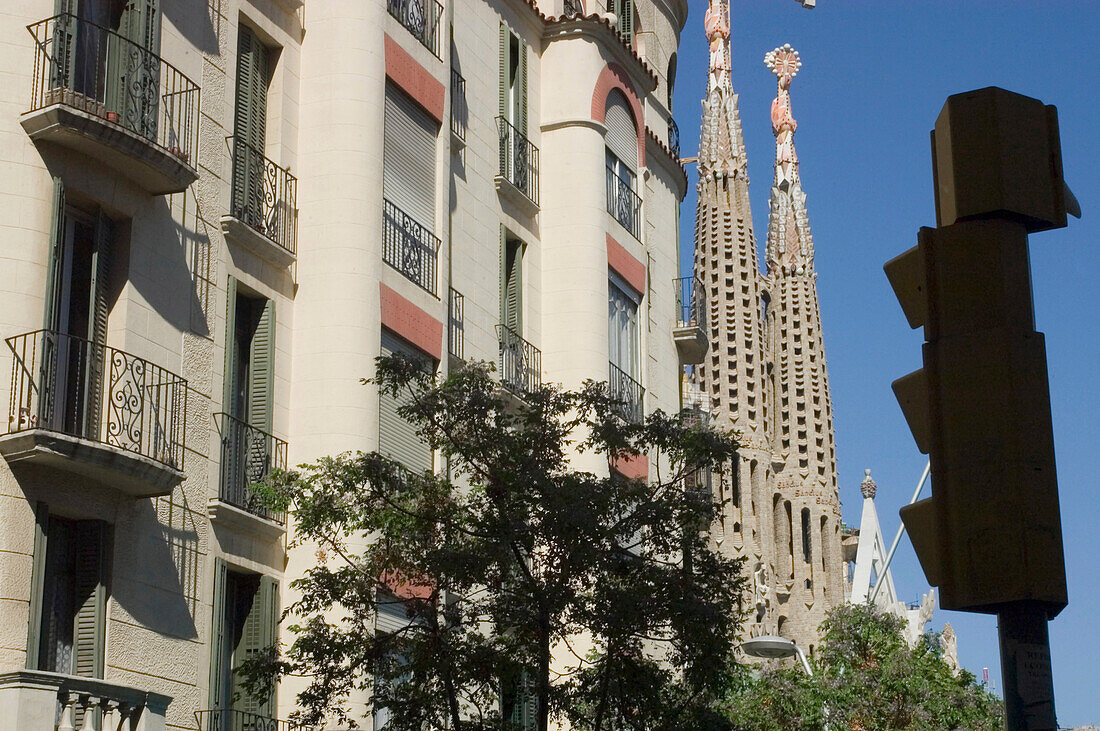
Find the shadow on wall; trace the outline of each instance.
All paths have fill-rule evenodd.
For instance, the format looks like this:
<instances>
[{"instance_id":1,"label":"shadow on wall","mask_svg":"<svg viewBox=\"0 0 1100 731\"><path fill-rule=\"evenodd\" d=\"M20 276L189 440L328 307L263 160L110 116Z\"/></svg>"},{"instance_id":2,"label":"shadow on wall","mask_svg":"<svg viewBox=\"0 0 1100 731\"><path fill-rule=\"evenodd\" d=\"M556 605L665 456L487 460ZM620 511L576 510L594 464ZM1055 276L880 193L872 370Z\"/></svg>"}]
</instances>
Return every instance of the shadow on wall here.
<instances>
[{"instance_id":1,"label":"shadow on wall","mask_svg":"<svg viewBox=\"0 0 1100 731\"><path fill-rule=\"evenodd\" d=\"M167 21L182 35L184 39L202 53L215 55L220 53L219 44L219 37L226 21L222 14L222 0L207 0L204 2L173 2L161 3L162 19Z\"/></svg>"},{"instance_id":2,"label":"shadow on wall","mask_svg":"<svg viewBox=\"0 0 1100 731\"><path fill-rule=\"evenodd\" d=\"M200 582L198 532L192 514L182 506L173 502L175 495L171 498L136 501L126 516L121 516L114 532L115 539L111 598L140 625L158 634L186 639L198 639L194 616L199 604L197 599Z\"/></svg>"}]
</instances>

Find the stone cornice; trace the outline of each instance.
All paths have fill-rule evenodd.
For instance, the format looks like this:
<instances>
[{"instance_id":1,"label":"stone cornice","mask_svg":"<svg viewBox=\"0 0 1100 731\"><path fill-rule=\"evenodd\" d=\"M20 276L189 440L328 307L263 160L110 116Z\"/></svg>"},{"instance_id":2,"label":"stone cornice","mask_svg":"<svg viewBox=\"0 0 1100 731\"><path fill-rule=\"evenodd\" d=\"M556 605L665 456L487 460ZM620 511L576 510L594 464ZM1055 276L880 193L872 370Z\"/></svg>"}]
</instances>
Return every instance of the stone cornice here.
<instances>
[{"instance_id":1,"label":"stone cornice","mask_svg":"<svg viewBox=\"0 0 1100 731\"><path fill-rule=\"evenodd\" d=\"M580 37L589 38L608 50L615 60L625 68L643 93L647 95L657 89L658 79L656 74L607 20L597 15L593 14L586 16L565 16L549 19L543 32L543 39L548 44L559 39Z\"/></svg>"}]
</instances>

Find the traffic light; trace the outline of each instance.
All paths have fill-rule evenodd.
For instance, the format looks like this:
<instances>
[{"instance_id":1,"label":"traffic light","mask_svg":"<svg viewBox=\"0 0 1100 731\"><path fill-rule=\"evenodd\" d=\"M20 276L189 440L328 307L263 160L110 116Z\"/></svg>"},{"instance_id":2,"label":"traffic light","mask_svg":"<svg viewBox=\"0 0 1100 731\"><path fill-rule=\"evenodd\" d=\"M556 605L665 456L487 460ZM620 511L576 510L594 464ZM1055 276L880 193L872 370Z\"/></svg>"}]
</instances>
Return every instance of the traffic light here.
<instances>
[{"instance_id":1,"label":"traffic light","mask_svg":"<svg viewBox=\"0 0 1100 731\"><path fill-rule=\"evenodd\" d=\"M894 390L920 450L931 457L932 497L902 509L902 517L929 582L940 589L940 605L947 609L995 613L1014 602L1035 602L1052 618L1067 604L1067 597L1044 340L1034 327L1027 234L1066 225L1066 213L1080 214L1063 181L1056 109L1032 99L994 87L949 97L931 133L938 228L921 228L916 247L885 264L885 270L911 327L924 327L923 368L894 382Z\"/></svg>"}]
</instances>

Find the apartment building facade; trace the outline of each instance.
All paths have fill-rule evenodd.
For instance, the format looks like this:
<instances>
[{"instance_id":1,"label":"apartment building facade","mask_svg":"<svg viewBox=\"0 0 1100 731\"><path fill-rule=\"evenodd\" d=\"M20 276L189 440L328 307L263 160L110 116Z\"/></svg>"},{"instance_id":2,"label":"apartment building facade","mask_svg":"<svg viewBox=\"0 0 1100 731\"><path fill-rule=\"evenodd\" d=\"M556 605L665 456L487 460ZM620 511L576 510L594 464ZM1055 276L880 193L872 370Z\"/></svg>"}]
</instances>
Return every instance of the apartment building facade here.
<instances>
[{"instance_id":1,"label":"apartment building facade","mask_svg":"<svg viewBox=\"0 0 1100 731\"><path fill-rule=\"evenodd\" d=\"M445 372L468 360L489 360L516 396L544 381L576 387L585 379L608 380L631 419L655 409L678 410L681 364L702 336L678 306L677 211L686 189L670 107L677 45L688 12L685 0L448 0L206 0L13 0L0 10L0 143L3 246L0 250L0 372L11 373L0 452L0 729L261 729L294 709L293 681L268 698L245 694L232 668L279 636L278 614L290 598L287 582L316 556L287 551L287 521L258 504L248 487L271 469L349 450L379 449L415 470L436 468L435 457L400 420L393 402L359 381L372 375L375 356L400 349ZM645 458L618 469L644 476Z\"/></svg>"}]
</instances>

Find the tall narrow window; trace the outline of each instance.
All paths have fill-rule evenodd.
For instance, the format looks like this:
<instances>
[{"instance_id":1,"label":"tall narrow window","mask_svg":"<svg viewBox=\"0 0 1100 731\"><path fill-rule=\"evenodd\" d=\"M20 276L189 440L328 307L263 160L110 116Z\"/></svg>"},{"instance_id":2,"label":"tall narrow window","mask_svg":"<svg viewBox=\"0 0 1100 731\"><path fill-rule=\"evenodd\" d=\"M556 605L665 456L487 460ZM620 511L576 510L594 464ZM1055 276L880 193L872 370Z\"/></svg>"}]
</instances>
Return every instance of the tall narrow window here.
<instances>
[{"instance_id":1,"label":"tall narrow window","mask_svg":"<svg viewBox=\"0 0 1100 731\"><path fill-rule=\"evenodd\" d=\"M509 237L506 230L502 229L500 260L501 268L500 272L501 324L520 337L523 332L523 263L524 245L520 240Z\"/></svg>"},{"instance_id":2,"label":"tall narrow window","mask_svg":"<svg viewBox=\"0 0 1100 731\"><path fill-rule=\"evenodd\" d=\"M254 695L245 690L239 668L243 662L273 645L277 638L277 625L280 612L278 582L272 577L229 569L224 560L215 558L215 578L211 648L210 706L215 717L208 724L208 728L229 729L239 727L233 720L244 713L266 718L274 717L276 710L274 690L268 695Z\"/></svg>"},{"instance_id":3,"label":"tall narrow window","mask_svg":"<svg viewBox=\"0 0 1100 731\"><path fill-rule=\"evenodd\" d=\"M742 507L741 486L740 461L736 456L732 462L731 497L732 506L738 509Z\"/></svg>"},{"instance_id":4,"label":"tall narrow window","mask_svg":"<svg viewBox=\"0 0 1100 731\"><path fill-rule=\"evenodd\" d=\"M265 193L265 166L267 111L267 99L273 54L247 25L239 24L238 37L234 125L231 214L262 234L266 233L268 228L264 213Z\"/></svg>"},{"instance_id":5,"label":"tall narrow window","mask_svg":"<svg viewBox=\"0 0 1100 731\"><path fill-rule=\"evenodd\" d=\"M626 421L640 422L644 416L643 401L643 391L640 381L638 316L640 297L613 270L609 275L608 293L609 309L608 319L609 335L609 396L621 402L622 416Z\"/></svg>"},{"instance_id":6,"label":"tall narrow window","mask_svg":"<svg viewBox=\"0 0 1100 731\"><path fill-rule=\"evenodd\" d=\"M636 191L636 167L638 159L638 132L633 113L628 101L621 91L616 89L609 92L605 109L607 186L607 209L623 227L636 238L640 238L640 198Z\"/></svg>"},{"instance_id":7,"label":"tall narrow window","mask_svg":"<svg viewBox=\"0 0 1100 731\"><path fill-rule=\"evenodd\" d=\"M383 161L383 191L386 199L414 221L416 225L430 232L435 230L436 144L439 128L436 121L419 105L392 83L387 83L385 93Z\"/></svg>"},{"instance_id":8,"label":"tall narrow window","mask_svg":"<svg viewBox=\"0 0 1100 731\"><path fill-rule=\"evenodd\" d=\"M35 669L83 677L102 678L106 627L108 532L106 523L88 520L69 520L50 515L44 506L40 506L37 523L32 581L32 601L27 653L27 666Z\"/></svg>"},{"instance_id":9,"label":"tall narrow window","mask_svg":"<svg viewBox=\"0 0 1100 731\"><path fill-rule=\"evenodd\" d=\"M611 0L611 7L617 18L617 30L628 42L632 43L634 34L634 4L633 0Z\"/></svg>"},{"instance_id":10,"label":"tall narrow window","mask_svg":"<svg viewBox=\"0 0 1100 731\"><path fill-rule=\"evenodd\" d=\"M501 24L499 46L498 113L499 159L499 174L530 197L532 190L530 185L531 167L532 162L528 142L528 52L526 42L512 33L506 25Z\"/></svg>"},{"instance_id":11,"label":"tall narrow window","mask_svg":"<svg viewBox=\"0 0 1100 731\"><path fill-rule=\"evenodd\" d=\"M809 565L812 561L812 539L810 510L804 507L801 511L802 542L803 562Z\"/></svg>"},{"instance_id":12,"label":"tall narrow window","mask_svg":"<svg viewBox=\"0 0 1100 731\"><path fill-rule=\"evenodd\" d=\"M398 412L399 408L408 401L408 395L399 392L396 396L380 390L379 395L379 452L401 463L406 468L417 473L431 470L433 466L433 453L430 447L419 437L414 426ZM381 337L381 355L401 354L421 364L424 368L434 370L434 364L429 357L388 331L383 330Z\"/></svg>"}]
</instances>

